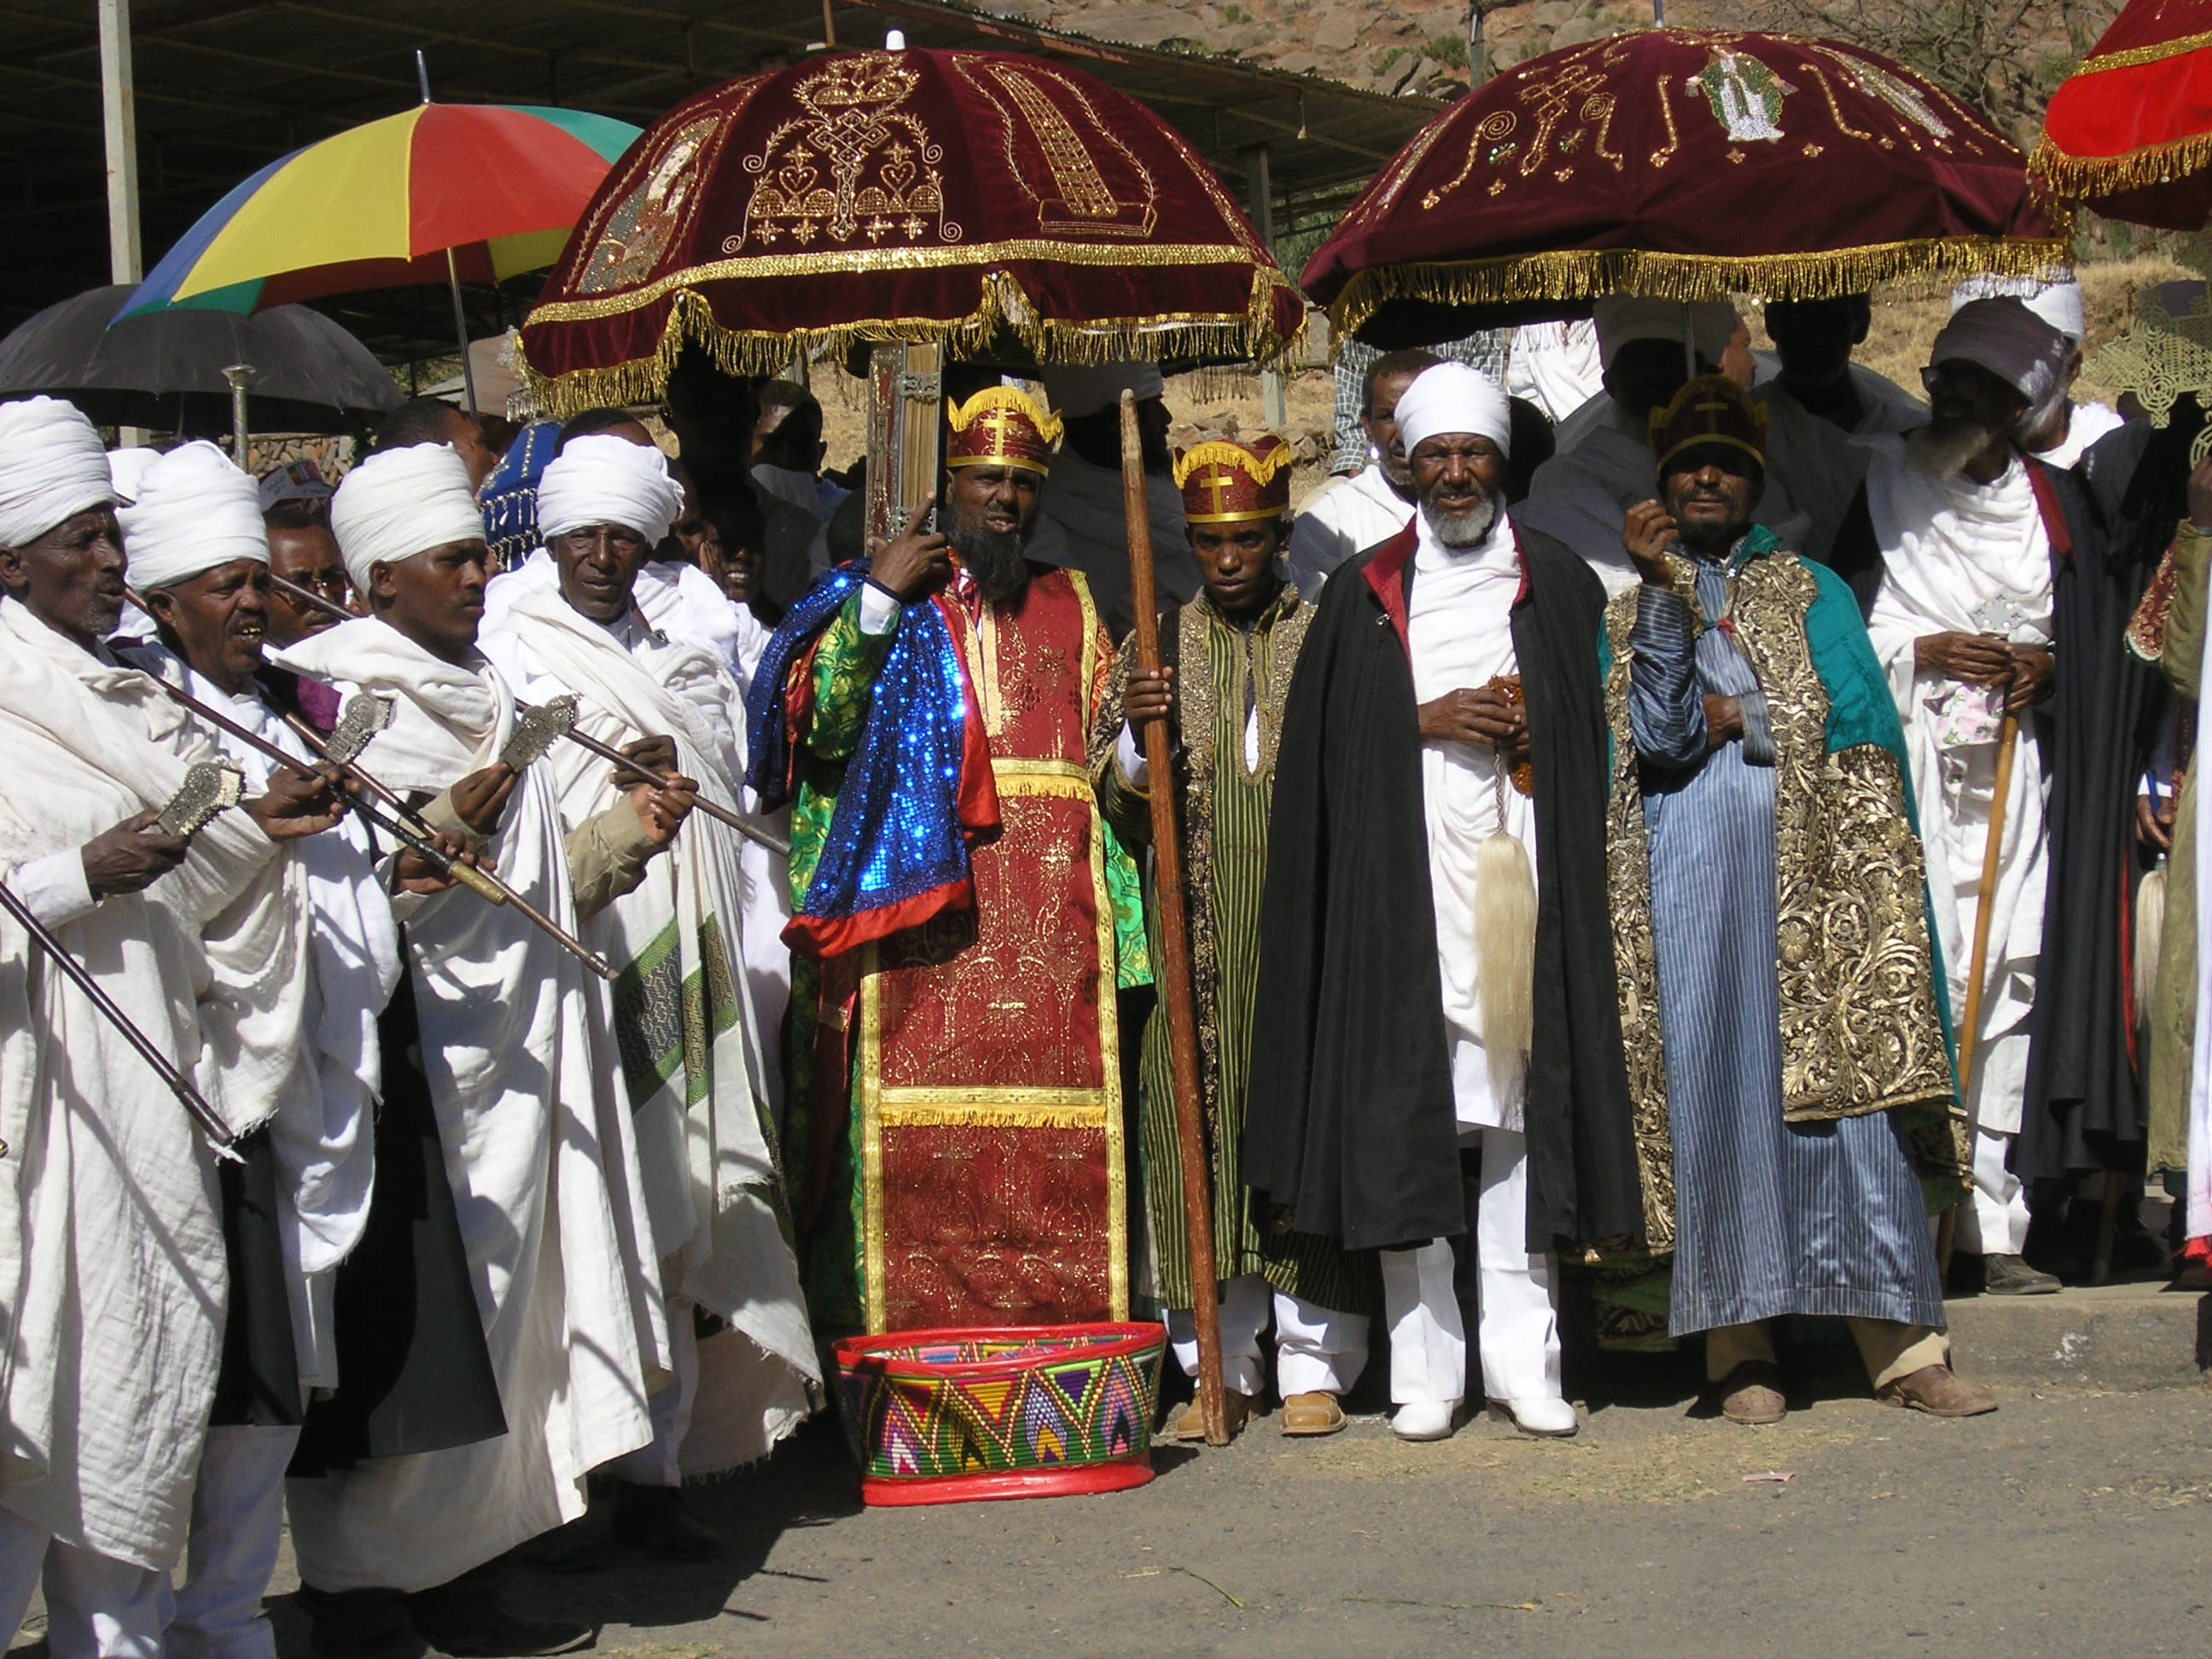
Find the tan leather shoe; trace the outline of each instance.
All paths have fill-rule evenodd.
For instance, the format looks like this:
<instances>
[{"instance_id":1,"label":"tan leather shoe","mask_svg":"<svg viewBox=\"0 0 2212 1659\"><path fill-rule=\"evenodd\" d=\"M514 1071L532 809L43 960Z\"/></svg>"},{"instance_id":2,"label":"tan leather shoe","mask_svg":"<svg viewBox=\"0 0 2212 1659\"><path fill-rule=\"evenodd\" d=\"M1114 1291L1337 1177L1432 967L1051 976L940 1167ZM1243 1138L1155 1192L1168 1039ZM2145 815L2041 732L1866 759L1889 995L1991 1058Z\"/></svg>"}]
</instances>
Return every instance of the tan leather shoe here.
<instances>
[{"instance_id":1,"label":"tan leather shoe","mask_svg":"<svg viewBox=\"0 0 2212 1659\"><path fill-rule=\"evenodd\" d=\"M1204 1442L1206 1437L1202 1413L1198 1401L1194 1398L1175 1419L1172 1430L1174 1438L1180 1442ZM1253 1401L1253 1397L1231 1390L1224 1390L1224 1419L1228 1434L1233 1439L1246 1424Z\"/></svg>"},{"instance_id":2,"label":"tan leather shoe","mask_svg":"<svg viewBox=\"0 0 2212 1659\"><path fill-rule=\"evenodd\" d=\"M1285 1397L1280 1422L1280 1432L1286 1437L1318 1437L1334 1434L1346 1426L1347 1419L1335 1395L1317 1391L1293 1394Z\"/></svg>"},{"instance_id":3,"label":"tan leather shoe","mask_svg":"<svg viewBox=\"0 0 2212 1659\"><path fill-rule=\"evenodd\" d=\"M1745 1425L1768 1425L1784 1421L1787 1409L1778 1367L1768 1361L1745 1361L1735 1365L1718 1386L1722 1414L1728 1421Z\"/></svg>"},{"instance_id":4,"label":"tan leather shoe","mask_svg":"<svg viewBox=\"0 0 2212 1659\"><path fill-rule=\"evenodd\" d=\"M1997 1409L1997 1401L1990 1389L1960 1379L1947 1364L1930 1364L1890 1382L1876 1392L1882 1402L1946 1418L1962 1418L1990 1413Z\"/></svg>"}]
</instances>

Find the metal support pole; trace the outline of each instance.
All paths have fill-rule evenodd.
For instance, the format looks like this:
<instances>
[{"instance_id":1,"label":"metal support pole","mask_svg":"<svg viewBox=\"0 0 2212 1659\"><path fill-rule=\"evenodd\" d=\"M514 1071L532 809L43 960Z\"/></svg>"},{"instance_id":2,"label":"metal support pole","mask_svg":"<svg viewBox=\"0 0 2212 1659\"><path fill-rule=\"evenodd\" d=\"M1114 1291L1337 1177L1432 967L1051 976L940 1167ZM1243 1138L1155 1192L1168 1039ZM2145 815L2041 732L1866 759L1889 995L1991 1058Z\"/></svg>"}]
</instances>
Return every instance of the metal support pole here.
<instances>
[{"instance_id":1,"label":"metal support pole","mask_svg":"<svg viewBox=\"0 0 2212 1659\"><path fill-rule=\"evenodd\" d=\"M1252 218L1255 228L1263 246L1273 252L1273 228L1269 147L1263 144L1249 150ZM1261 388L1263 422L1269 429L1280 433L1287 424L1287 406L1284 380L1279 370L1269 367L1261 370Z\"/></svg>"},{"instance_id":2,"label":"metal support pole","mask_svg":"<svg viewBox=\"0 0 2212 1659\"><path fill-rule=\"evenodd\" d=\"M98 0L98 26L112 282L137 284L143 276L139 217L139 193L135 125L135 100L129 0Z\"/></svg>"},{"instance_id":3,"label":"metal support pole","mask_svg":"<svg viewBox=\"0 0 2212 1659\"><path fill-rule=\"evenodd\" d=\"M251 365L239 364L228 367L222 371L231 388L234 434L234 460L241 470L250 471L248 446L250 428L246 389L258 371Z\"/></svg>"},{"instance_id":4,"label":"metal support pole","mask_svg":"<svg viewBox=\"0 0 2212 1659\"><path fill-rule=\"evenodd\" d=\"M1467 46L1470 88L1479 88L1490 78L1492 73L1484 27L1485 0L1469 0L1467 36Z\"/></svg>"}]
</instances>

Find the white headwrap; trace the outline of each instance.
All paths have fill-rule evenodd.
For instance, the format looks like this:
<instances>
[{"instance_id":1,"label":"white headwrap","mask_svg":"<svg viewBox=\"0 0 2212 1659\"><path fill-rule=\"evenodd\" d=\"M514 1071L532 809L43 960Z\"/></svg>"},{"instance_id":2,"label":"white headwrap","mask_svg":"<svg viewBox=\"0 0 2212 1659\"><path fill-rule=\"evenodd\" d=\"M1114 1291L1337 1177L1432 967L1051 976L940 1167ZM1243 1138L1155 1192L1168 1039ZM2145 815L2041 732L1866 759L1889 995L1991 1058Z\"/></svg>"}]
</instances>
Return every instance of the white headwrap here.
<instances>
[{"instance_id":1,"label":"white headwrap","mask_svg":"<svg viewBox=\"0 0 2212 1659\"><path fill-rule=\"evenodd\" d=\"M2074 349L2069 340L2033 313L2019 298L2008 296L1970 301L1957 310L1930 346L1929 365L1962 360L1981 367L2014 387L2028 400L2032 412L2047 408L2054 395L2064 395L2064 367Z\"/></svg>"},{"instance_id":2,"label":"white headwrap","mask_svg":"<svg viewBox=\"0 0 2212 1659\"><path fill-rule=\"evenodd\" d=\"M0 404L0 545L24 548L78 513L112 502L115 495L104 448L97 430L73 404L44 396Z\"/></svg>"},{"instance_id":3,"label":"white headwrap","mask_svg":"<svg viewBox=\"0 0 2212 1659\"><path fill-rule=\"evenodd\" d=\"M373 565L398 563L437 547L485 538L484 522L473 495L466 465L448 444L423 444L374 454L351 469L332 498L331 521L349 578L358 592L368 594Z\"/></svg>"},{"instance_id":4,"label":"white headwrap","mask_svg":"<svg viewBox=\"0 0 2212 1659\"><path fill-rule=\"evenodd\" d=\"M1740 322L1732 307L1718 301L1688 304L1626 295L1609 295L1595 302L1593 318L1603 368L1608 371L1621 348L1636 340L1656 339L1683 343L1686 323L1692 349L1716 369Z\"/></svg>"},{"instance_id":5,"label":"white headwrap","mask_svg":"<svg viewBox=\"0 0 2212 1659\"><path fill-rule=\"evenodd\" d=\"M2083 295L2079 282L2070 276L2060 281L2046 281L2033 277L1985 275L1969 279L1955 288L1951 297L1951 311L1954 314L1974 300L2008 296L2018 299L2033 313L2076 346L2081 345L2085 334Z\"/></svg>"},{"instance_id":6,"label":"white headwrap","mask_svg":"<svg viewBox=\"0 0 2212 1659\"><path fill-rule=\"evenodd\" d=\"M161 457L139 479L137 500L119 511L131 584L142 593L172 586L235 561L250 560L266 565L270 561L256 481L234 465L213 443L195 441Z\"/></svg>"},{"instance_id":7,"label":"white headwrap","mask_svg":"<svg viewBox=\"0 0 2212 1659\"><path fill-rule=\"evenodd\" d=\"M161 458L161 452L149 447L134 447L109 452L106 459L115 499L118 504L127 504L137 499L147 474Z\"/></svg>"},{"instance_id":8,"label":"white headwrap","mask_svg":"<svg viewBox=\"0 0 2212 1659\"><path fill-rule=\"evenodd\" d=\"M1086 366L1051 366L1042 369L1042 379L1052 408L1065 417L1077 418L1118 405L1121 392L1127 388L1139 400L1161 397L1165 387L1159 367L1146 362Z\"/></svg>"},{"instance_id":9,"label":"white headwrap","mask_svg":"<svg viewBox=\"0 0 2212 1659\"><path fill-rule=\"evenodd\" d=\"M1395 421L1407 455L1426 437L1444 434L1473 434L1490 439L1502 453L1510 454L1510 405L1507 396L1496 382L1469 366L1448 361L1422 370L1396 402Z\"/></svg>"},{"instance_id":10,"label":"white headwrap","mask_svg":"<svg viewBox=\"0 0 2212 1659\"><path fill-rule=\"evenodd\" d=\"M545 539L580 527L606 524L620 525L642 534L649 545L658 545L683 510L684 496L660 451L609 434L597 434L572 438L544 470L537 490L538 533Z\"/></svg>"}]
</instances>

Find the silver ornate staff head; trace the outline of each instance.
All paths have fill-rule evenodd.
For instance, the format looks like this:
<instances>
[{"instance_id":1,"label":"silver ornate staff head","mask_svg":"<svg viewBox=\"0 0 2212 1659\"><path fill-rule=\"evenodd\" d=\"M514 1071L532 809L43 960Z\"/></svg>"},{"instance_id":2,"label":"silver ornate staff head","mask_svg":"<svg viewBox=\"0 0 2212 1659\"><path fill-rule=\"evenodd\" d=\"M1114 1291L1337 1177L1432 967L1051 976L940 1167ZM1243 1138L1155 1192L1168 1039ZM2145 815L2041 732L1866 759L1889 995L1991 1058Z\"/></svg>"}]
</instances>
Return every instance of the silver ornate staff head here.
<instances>
[{"instance_id":1,"label":"silver ornate staff head","mask_svg":"<svg viewBox=\"0 0 2212 1659\"><path fill-rule=\"evenodd\" d=\"M498 758L518 772L528 767L574 726L579 699L574 694L564 694L539 705L519 705L514 726Z\"/></svg>"},{"instance_id":2,"label":"silver ornate staff head","mask_svg":"<svg viewBox=\"0 0 2212 1659\"><path fill-rule=\"evenodd\" d=\"M191 763L179 790L161 810L157 824L165 834L186 840L222 811L238 805L243 795L243 774L235 765L210 759Z\"/></svg>"},{"instance_id":3,"label":"silver ornate staff head","mask_svg":"<svg viewBox=\"0 0 2212 1659\"><path fill-rule=\"evenodd\" d=\"M346 765L357 758L376 735L390 725L395 710L392 699L365 692L350 696L343 705L338 720L323 747L325 759L337 765Z\"/></svg>"}]
</instances>

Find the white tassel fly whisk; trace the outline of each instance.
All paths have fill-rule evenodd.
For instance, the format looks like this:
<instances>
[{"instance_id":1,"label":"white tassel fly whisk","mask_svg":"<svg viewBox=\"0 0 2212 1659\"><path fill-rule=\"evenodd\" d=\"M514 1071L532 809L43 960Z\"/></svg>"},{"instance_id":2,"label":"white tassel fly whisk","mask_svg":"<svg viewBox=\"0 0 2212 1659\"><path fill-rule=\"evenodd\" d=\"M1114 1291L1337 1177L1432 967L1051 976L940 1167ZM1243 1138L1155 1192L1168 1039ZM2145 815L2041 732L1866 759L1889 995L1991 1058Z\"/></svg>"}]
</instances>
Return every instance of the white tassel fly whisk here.
<instances>
[{"instance_id":1,"label":"white tassel fly whisk","mask_svg":"<svg viewBox=\"0 0 2212 1659\"><path fill-rule=\"evenodd\" d=\"M1525 847L1508 827L1505 808L1506 767L1503 755L1497 757L1498 829L1477 848L1474 918L1479 1010L1493 1097L1502 1103L1519 1096L1533 1044L1533 982L1538 898L1534 872Z\"/></svg>"}]
</instances>

